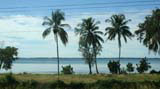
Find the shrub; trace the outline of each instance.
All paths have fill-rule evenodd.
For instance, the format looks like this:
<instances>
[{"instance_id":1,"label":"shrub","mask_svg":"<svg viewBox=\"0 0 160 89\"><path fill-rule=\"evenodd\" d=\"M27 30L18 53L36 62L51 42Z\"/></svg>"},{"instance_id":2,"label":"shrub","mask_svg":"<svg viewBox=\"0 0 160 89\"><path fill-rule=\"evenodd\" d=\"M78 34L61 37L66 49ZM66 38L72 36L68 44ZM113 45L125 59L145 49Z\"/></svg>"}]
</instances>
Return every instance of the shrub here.
<instances>
[{"instance_id":1,"label":"shrub","mask_svg":"<svg viewBox=\"0 0 160 89\"><path fill-rule=\"evenodd\" d=\"M68 88L66 89L85 89L85 83L83 83L71 82L68 86Z\"/></svg>"},{"instance_id":2,"label":"shrub","mask_svg":"<svg viewBox=\"0 0 160 89\"><path fill-rule=\"evenodd\" d=\"M140 64L136 64L137 66L137 71L140 73L144 73L144 72L149 70L151 68L150 64L146 58L142 58L140 61Z\"/></svg>"},{"instance_id":3,"label":"shrub","mask_svg":"<svg viewBox=\"0 0 160 89\"><path fill-rule=\"evenodd\" d=\"M126 65L127 69L128 72L133 72L134 70L133 64L132 63L129 63Z\"/></svg>"},{"instance_id":4,"label":"shrub","mask_svg":"<svg viewBox=\"0 0 160 89\"><path fill-rule=\"evenodd\" d=\"M1 79L0 83L0 87L3 87L4 89L4 87L8 89L15 89L18 84L18 81L13 77L11 73L6 75L5 76L5 77Z\"/></svg>"},{"instance_id":5,"label":"shrub","mask_svg":"<svg viewBox=\"0 0 160 89\"><path fill-rule=\"evenodd\" d=\"M74 73L73 69L74 68L70 66L72 65L67 65L69 66L65 66L63 67L62 65L62 69L61 73L64 74L73 74Z\"/></svg>"},{"instance_id":6,"label":"shrub","mask_svg":"<svg viewBox=\"0 0 160 89\"><path fill-rule=\"evenodd\" d=\"M160 71L152 70L151 69L150 74L160 74Z\"/></svg>"},{"instance_id":7,"label":"shrub","mask_svg":"<svg viewBox=\"0 0 160 89\"><path fill-rule=\"evenodd\" d=\"M7 70L12 68L12 65L13 61L17 60L18 59L17 55L18 57L18 49L14 47L8 46L5 48L0 48L0 69L4 69Z\"/></svg>"},{"instance_id":8,"label":"shrub","mask_svg":"<svg viewBox=\"0 0 160 89\"><path fill-rule=\"evenodd\" d=\"M62 81L61 80L57 80L57 81L52 82L49 87L49 89L66 89L67 85Z\"/></svg>"},{"instance_id":9,"label":"shrub","mask_svg":"<svg viewBox=\"0 0 160 89\"><path fill-rule=\"evenodd\" d=\"M153 81L140 81L142 82L138 81L128 81L116 80L112 79L114 80L100 80L94 83L94 86L90 89L160 89L160 83L159 85L160 82L156 81L157 82Z\"/></svg>"},{"instance_id":10,"label":"shrub","mask_svg":"<svg viewBox=\"0 0 160 89\"><path fill-rule=\"evenodd\" d=\"M118 74L120 69L120 65L119 61L109 61L108 66L109 69L112 74Z\"/></svg>"},{"instance_id":11,"label":"shrub","mask_svg":"<svg viewBox=\"0 0 160 89\"><path fill-rule=\"evenodd\" d=\"M120 73L121 74L127 74L127 72L125 68L121 68Z\"/></svg>"},{"instance_id":12,"label":"shrub","mask_svg":"<svg viewBox=\"0 0 160 89\"><path fill-rule=\"evenodd\" d=\"M37 81L33 80L30 80L26 81L21 81L19 85L18 85L16 89L38 89L38 87L39 83Z\"/></svg>"}]
</instances>

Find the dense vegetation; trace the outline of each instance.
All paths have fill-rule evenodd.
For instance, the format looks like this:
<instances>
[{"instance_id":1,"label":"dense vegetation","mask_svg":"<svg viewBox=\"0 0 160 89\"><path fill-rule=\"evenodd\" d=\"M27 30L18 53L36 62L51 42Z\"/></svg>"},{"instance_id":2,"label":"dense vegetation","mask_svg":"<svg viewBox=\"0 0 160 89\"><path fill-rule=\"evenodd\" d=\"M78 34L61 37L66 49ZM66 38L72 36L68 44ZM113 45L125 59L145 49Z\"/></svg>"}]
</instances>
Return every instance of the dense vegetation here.
<instances>
[{"instance_id":1,"label":"dense vegetation","mask_svg":"<svg viewBox=\"0 0 160 89\"><path fill-rule=\"evenodd\" d=\"M115 70L110 72L115 73L117 73L116 74L124 72L125 74L126 70L121 68L120 64L121 50L122 44L121 40L124 39L124 43L125 41L127 44L127 40L132 38L135 37L142 42L143 40L143 45L145 45L149 50L154 52L156 53L160 53L160 24L159 26L160 20L159 21L160 15L160 9L156 8L158 9L153 10L151 15L146 16L145 20L137 26L140 28L136 30L134 35L130 30L133 29L129 27L128 24L131 20L127 18L126 18L124 14L116 14L112 15L109 19L107 17L106 22L106 23L110 23L110 26L106 26L104 30L105 32L104 34L102 30L99 29L99 27L100 21L96 21L93 17L85 18L87 19L82 19L82 22L78 24L76 28L75 29L75 34L78 35L79 39L79 46L78 50L81 52L83 57L89 68L89 74L92 74L92 68L94 65L96 69L96 73L99 74L97 60L97 56L101 54L102 48L102 43L104 43L104 40L102 36L106 36L107 40L118 40L119 54L119 60L117 63L119 62L118 67L114 68L114 66L117 66L115 61L109 63L108 67L111 71L112 69ZM43 33L42 35L44 38L52 32L54 33L55 40L57 45L57 53L58 75L59 73L59 55L58 38L60 38L60 39L64 45L66 45L68 41L68 35L66 31L65 32L65 27L71 27L67 24L62 24L65 19L65 14L59 10L57 10L51 14L51 18L47 17L46 16L43 25L47 25L48 27ZM142 60L140 64L137 64L137 68L136 68L139 73L142 73L146 71L150 68L149 63L146 62L146 60ZM132 72L135 70L134 69L131 63L127 66L127 70L128 72ZM145 62L147 63L145 65L144 61ZM111 65L114 64L115 64L115 65Z\"/></svg>"},{"instance_id":2,"label":"dense vegetation","mask_svg":"<svg viewBox=\"0 0 160 89\"><path fill-rule=\"evenodd\" d=\"M60 80L58 81L56 80L57 76L58 75L47 75L43 74L43 75L26 74L22 74L14 75L8 74L6 75L1 75L0 80L0 89L160 89L160 75L155 75L145 74L139 75L141 74L123 75L60 75ZM58 82L60 86L58 87Z\"/></svg>"}]
</instances>

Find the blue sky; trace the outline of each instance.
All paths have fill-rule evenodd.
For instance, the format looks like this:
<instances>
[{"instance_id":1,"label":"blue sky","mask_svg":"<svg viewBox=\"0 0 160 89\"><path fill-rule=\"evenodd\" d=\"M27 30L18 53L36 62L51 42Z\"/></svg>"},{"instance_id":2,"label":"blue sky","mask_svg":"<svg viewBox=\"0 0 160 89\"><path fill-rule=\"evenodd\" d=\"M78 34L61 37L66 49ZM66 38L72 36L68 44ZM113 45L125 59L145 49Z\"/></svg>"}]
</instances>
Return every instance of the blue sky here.
<instances>
[{"instance_id":1,"label":"blue sky","mask_svg":"<svg viewBox=\"0 0 160 89\"><path fill-rule=\"evenodd\" d=\"M66 21L63 23L69 23L72 27L72 29L66 29L69 35L69 42L66 47L64 46L60 43L60 56L63 57L81 57L81 53L79 52L78 51L78 37L76 37L74 33L74 29L78 23L80 23L82 18L86 18L91 16L97 20L97 21L101 21L100 28L101 31L104 31L105 26L106 27L110 25L103 22L113 14L116 14L123 13L126 15L127 19L132 19L132 21L128 24L130 27L131 32L133 32L138 29L137 25L139 24L137 23L143 22L145 16L151 14L151 10L155 9L156 8L160 6L152 4L160 4L160 1L156 0L135 0L138 2L136 3L132 3L104 4L100 4L84 6L79 6L77 4L99 3L103 3L126 2L136 2L132 0L115 0L117 1L111 0L1 0L0 7L0 38L1 44L3 40L6 47L7 45L14 46L18 48L19 48L19 56L22 57L56 57L56 45L54 39L52 35L47 37L47 39L43 39L41 35L45 28L47 28L41 25L43 21L43 17L46 16L50 16L52 9L53 11L56 9L61 9L65 12L66 16ZM155 55L152 51L149 55L149 50L136 40L136 37L131 40L130 39L126 45L123 40L122 43L122 57L160 57L159 55ZM99 57L118 57L118 47L117 40L113 41L106 41L103 45L103 51ZM76 4L77 6L64 6L67 5L74 5ZM58 5L61 5L58 7L54 7ZM72 9L74 8L81 8L79 9ZM145 2L147 1L153 1L151 2ZM98 8L93 8L94 7L100 7ZM151 4L153 5L148 5ZM101 8L104 7L106 8Z\"/></svg>"}]
</instances>

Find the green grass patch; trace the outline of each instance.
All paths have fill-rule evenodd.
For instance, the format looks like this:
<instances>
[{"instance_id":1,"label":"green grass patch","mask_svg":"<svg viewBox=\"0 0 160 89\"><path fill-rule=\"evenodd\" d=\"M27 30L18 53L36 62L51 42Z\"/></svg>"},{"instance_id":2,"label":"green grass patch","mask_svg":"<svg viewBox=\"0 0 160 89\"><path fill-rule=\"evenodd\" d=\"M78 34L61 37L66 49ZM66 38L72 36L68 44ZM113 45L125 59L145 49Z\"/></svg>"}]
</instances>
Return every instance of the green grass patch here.
<instances>
[{"instance_id":1,"label":"green grass patch","mask_svg":"<svg viewBox=\"0 0 160 89\"><path fill-rule=\"evenodd\" d=\"M58 77L56 74L12 74L12 75L8 77L8 74L1 74L0 77L0 89L12 89L12 85L14 87L13 89L57 89L58 86L59 88L60 89L160 89L160 75L154 74L136 74L118 75L108 74L90 75L79 75L81 74L75 75L60 75L59 77L60 81L59 82L57 81ZM3 88L1 87L5 87L5 88ZM6 87L8 87L10 88L6 88ZM7 84L9 85L6 85Z\"/></svg>"}]
</instances>

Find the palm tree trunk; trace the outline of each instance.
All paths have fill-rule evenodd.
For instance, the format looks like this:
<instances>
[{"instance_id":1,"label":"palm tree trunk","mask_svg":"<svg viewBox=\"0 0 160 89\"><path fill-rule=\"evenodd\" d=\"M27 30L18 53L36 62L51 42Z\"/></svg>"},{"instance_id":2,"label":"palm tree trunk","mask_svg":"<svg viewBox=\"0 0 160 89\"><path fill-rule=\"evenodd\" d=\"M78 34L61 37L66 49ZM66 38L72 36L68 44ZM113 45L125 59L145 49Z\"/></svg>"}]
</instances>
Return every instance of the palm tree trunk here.
<instances>
[{"instance_id":1,"label":"palm tree trunk","mask_svg":"<svg viewBox=\"0 0 160 89\"><path fill-rule=\"evenodd\" d=\"M91 62L90 64L89 62L89 74L92 74Z\"/></svg>"},{"instance_id":2,"label":"palm tree trunk","mask_svg":"<svg viewBox=\"0 0 160 89\"><path fill-rule=\"evenodd\" d=\"M96 73L99 74L97 63L96 57L95 56L95 61Z\"/></svg>"},{"instance_id":3,"label":"palm tree trunk","mask_svg":"<svg viewBox=\"0 0 160 89\"><path fill-rule=\"evenodd\" d=\"M119 61L120 63L121 51L121 47L119 47Z\"/></svg>"},{"instance_id":4,"label":"palm tree trunk","mask_svg":"<svg viewBox=\"0 0 160 89\"><path fill-rule=\"evenodd\" d=\"M121 42L120 38L121 38L119 34L118 38L119 50L119 65L120 63L121 59L120 61L121 53ZM120 70L120 64L119 67L119 75L120 73L121 68Z\"/></svg>"},{"instance_id":5,"label":"palm tree trunk","mask_svg":"<svg viewBox=\"0 0 160 89\"><path fill-rule=\"evenodd\" d=\"M56 34L56 39L57 51L57 61L58 65L57 65L58 77L58 81L59 79L59 51L58 40L58 36Z\"/></svg>"},{"instance_id":6,"label":"palm tree trunk","mask_svg":"<svg viewBox=\"0 0 160 89\"><path fill-rule=\"evenodd\" d=\"M119 65L120 63L121 59L120 61L121 53L121 47L119 47ZM121 71L120 65L119 66L119 75Z\"/></svg>"},{"instance_id":7,"label":"palm tree trunk","mask_svg":"<svg viewBox=\"0 0 160 89\"><path fill-rule=\"evenodd\" d=\"M97 63L96 56L96 50L94 46L93 50L94 48L94 55L95 61L96 73L99 74Z\"/></svg>"}]
</instances>

